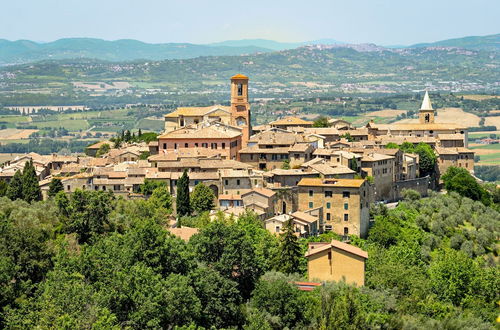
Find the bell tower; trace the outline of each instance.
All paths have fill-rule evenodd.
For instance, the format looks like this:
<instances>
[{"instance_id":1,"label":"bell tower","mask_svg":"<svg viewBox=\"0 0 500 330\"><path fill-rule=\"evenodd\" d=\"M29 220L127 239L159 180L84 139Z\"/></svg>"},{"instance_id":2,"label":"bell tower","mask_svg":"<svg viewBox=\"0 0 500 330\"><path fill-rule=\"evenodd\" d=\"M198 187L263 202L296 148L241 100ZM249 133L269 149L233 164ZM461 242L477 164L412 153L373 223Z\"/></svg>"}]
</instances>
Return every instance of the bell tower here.
<instances>
[{"instance_id":1,"label":"bell tower","mask_svg":"<svg viewBox=\"0 0 500 330\"><path fill-rule=\"evenodd\" d=\"M249 78L241 74L237 74L231 78L231 124L238 127L242 128L242 148L246 147L250 134L251 130L251 126L250 105L248 101L248 84Z\"/></svg>"},{"instance_id":2,"label":"bell tower","mask_svg":"<svg viewBox=\"0 0 500 330\"><path fill-rule=\"evenodd\" d=\"M435 113L434 115L434 110L431 103L430 98L427 91L426 90L424 97L419 113L419 120L420 124L434 123L434 119Z\"/></svg>"}]
</instances>

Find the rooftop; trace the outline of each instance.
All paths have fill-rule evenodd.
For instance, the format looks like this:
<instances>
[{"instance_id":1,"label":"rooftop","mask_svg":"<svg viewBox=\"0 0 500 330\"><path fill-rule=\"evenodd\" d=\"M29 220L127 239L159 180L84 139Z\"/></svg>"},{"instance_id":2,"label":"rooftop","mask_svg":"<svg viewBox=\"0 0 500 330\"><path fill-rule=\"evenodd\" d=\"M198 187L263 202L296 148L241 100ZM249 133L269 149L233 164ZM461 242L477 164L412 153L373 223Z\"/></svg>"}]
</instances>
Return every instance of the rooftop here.
<instances>
[{"instance_id":1,"label":"rooftop","mask_svg":"<svg viewBox=\"0 0 500 330\"><path fill-rule=\"evenodd\" d=\"M317 186L334 187L357 188L361 187L365 181L364 179L333 179L311 178L302 178L298 184L298 186Z\"/></svg>"}]
</instances>

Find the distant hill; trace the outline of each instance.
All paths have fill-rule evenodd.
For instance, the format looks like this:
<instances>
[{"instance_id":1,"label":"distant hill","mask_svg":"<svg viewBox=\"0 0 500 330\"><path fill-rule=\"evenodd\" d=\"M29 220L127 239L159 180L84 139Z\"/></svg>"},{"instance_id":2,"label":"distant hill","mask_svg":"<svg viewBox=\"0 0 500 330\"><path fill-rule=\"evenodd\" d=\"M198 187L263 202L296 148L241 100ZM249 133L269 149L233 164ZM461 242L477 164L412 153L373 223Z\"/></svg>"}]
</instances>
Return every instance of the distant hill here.
<instances>
[{"instance_id":1,"label":"distant hill","mask_svg":"<svg viewBox=\"0 0 500 330\"><path fill-rule=\"evenodd\" d=\"M277 51L292 49L307 45L321 44L325 44L329 45L334 44L344 44L344 42L338 41L334 39L322 39L304 42L291 42L287 43L264 39L244 39L240 40L230 40L216 43L208 44L214 46L242 47L250 47L250 46L262 48L271 49Z\"/></svg>"},{"instance_id":2,"label":"distant hill","mask_svg":"<svg viewBox=\"0 0 500 330\"><path fill-rule=\"evenodd\" d=\"M322 48L335 47L350 48L360 51L382 51L392 49L398 49L434 47L456 47L477 50L500 51L500 34L478 37L467 37L440 41L433 43L422 43L407 47L401 46L382 47L372 44L361 44L357 45L349 44L333 39L322 39L303 42L289 43L263 39L254 39L232 40L203 45L186 43L174 43L152 44L127 39L112 41L90 38L68 38L46 43L41 43L25 40L11 41L0 39L0 66L28 63L47 60L82 59L96 59L105 61L118 62L141 60L154 60L189 59L204 56L229 56L250 55L258 53L268 53L278 51L288 50L311 45L326 45Z\"/></svg>"},{"instance_id":3,"label":"distant hill","mask_svg":"<svg viewBox=\"0 0 500 330\"><path fill-rule=\"evenodd\" d=\"M234 47L226 46L202 45L183 43L150 44L135 40L126 40L108 41L100 39L86 38L67 38L47 43L38 43L26 40L12 41L0 39L0 65L27 63L50 59L57 60L61 59L92 58L109 61L128 61L140 59L149 60L182 59L194 58L201 56L226 56L258 53L273 51L269 49L251 45Z\"/></svg>"},{"instance_id":4,"label":"distant hill","mask_svg":"<svg viewBox=\"0 0 500 330\"><path fill-rule=\"evenodd\" d=\"M495 35L479 36L472 36L460 38L450 39L435 42L431 43L421 43L410 46L410 48L437 47L455 47L468 49L475 50L481 50L500 51L500 34L493 34Z\"/></svg>"}]
</instances>

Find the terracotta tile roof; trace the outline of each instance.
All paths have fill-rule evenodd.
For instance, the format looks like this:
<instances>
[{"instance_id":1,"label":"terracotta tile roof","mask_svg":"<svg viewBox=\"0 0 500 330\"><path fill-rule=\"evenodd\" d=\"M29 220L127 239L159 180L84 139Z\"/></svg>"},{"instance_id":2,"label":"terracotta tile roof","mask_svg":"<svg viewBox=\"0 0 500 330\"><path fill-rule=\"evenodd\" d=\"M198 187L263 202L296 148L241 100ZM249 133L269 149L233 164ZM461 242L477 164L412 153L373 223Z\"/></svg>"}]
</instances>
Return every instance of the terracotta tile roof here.
<instances>
[{"instance_id":1,"label":"terracotta tile roof","mask_svg":"<svg viewBox=\"0 0 500 330\"><path fill-rule=\"evenodd\" d=\"M222 124L211 124L210 126L206 126L202 124L193 125L182 128L160 135L158 139L222 139L235 138L242 135L242 133L240 128Z\"/></svg>"},{"instance_id":2,"label":"terracotta tile roof","mask_svg":"<svg viewBox=\"0 0 500 330\"><path fill-rule=\"evenodd\" d=\"M362 186L365 181L364 179L333 179L311 178L303 178L299 181L298 186L314 186L337 187L343 187L350 188L348 187L358 188Z\"/></svg>"},{"instance_id":3,"label":"terracotta tile roof","mask_svg":"<svg viewBox=\"0 0 500 330\"><path fill-rule=\"evenodd\" d=\"M395 158L394 156L377 153L372 152L364 155L361 160L364 162L369 162L385 160L393 159Z\"/></svg>"},{"instance_id":4,"label":"terracotta tile roof","mask_svg":"<svg viewBox=\"0 0 500 330\"><path fill-rule=\"evenodd\" d=\"M199 232L199 228L181 227L179 228L169 228L168 231L172 234L180 238L185 241L189 241L191 237Z\"/></svg>"},{"instance_id":5,"label":"terracotta tile roof","mask_svg":"<svg viewBox=\"0 0 500 330\"><path fill-rule=\"evenodd\" d=\"M109 141L100 141L87 147L87 149L99 149L102 145L106 144L110 144L108 145L112 146L112 143Z\"/></svg>"},{"instance_id":6,"label":"terracotta tile roof","mask_svg":"<svg viewBox=\"0 0 500 330\"><path fill-rule=\"evenodd\" d=\"M317 217L301 211L297 211L293 213L292 212L291 216L298 219L306 222L310 224L316 222L320 219Z\"/></svg>"},{"instance_id":7,"label":"terracotta tile roof","mask_svg":"<svg viewBox=\"0 0 500 330\"><path fill-rule=\"evenodd\" d=\"M326 164L314 164L309 166L309 167L318 172L324 175L328 175L347 174L355 174L356 172L349 168L345 166L330 166Z\"/></svg>"},{"instance_id":8,"label":"terracotta tile roof","mask_svg":"<svg viewBox=\"0 0 500 330\"><path fill-rule=\"evenodd\" d=\"M244 196L254 193L254 192L269 198L275 195L276 193L273 191L269 189L265 188L253 188L252 190L241 195Z\"/></svg>"},{"instance_id":9,"label":"terracotta tile roof","mask_svg":"<svg viewBox=\"0 0 500 330\"><path fill-rule=\"evenodd\" d=\"M311 121L307 121L297 117L293 117L289 116L291 117L287 117L270 122L271 127L272 126L276 126L297 125L306 125L310 126L314 123Z\"/></svg>"},{"instance_id":10,"label":"terracotta tile roof","mask_svg":"<svg viewBox=\"0 0 500 330\"><path fill-rule=\"evenodd\" d=\"M170 118L175 118L181 115L186 117L191 116L203 116L213 111L221 110L229 113L231 108L228 106L216 105L212 105L214 106L198 107L180 107L178 108L174 111L170 113L165 115L165 117Z\"/></svg>"},{"instance_id":11,"label":"terracotta tile roof","mask_svg":"<svg viewBox=\"0 0 500 330\"><path fill-rule=\"evenodd\" d=\"M242 79L246 80L250 79L246 76L242 74L237 74L233 76L232 75L231 79Z\"/></svg>"},{"instance_id":12,"label":"terracotta tile roof","mask_svg":"<svg viewBox=\"0 0 500 330\"><path fill-rule=\"evenodd\" d=\"M338 249L349 253L363 258L368 260L368 253L365 251L359 248L352 245L335 240L332 240L330 244L328 244L314 248L309 249L305 256L309 257L320 252L328 250L332 248Z\"/></svg>"},{"instance_id":13,"label":"terracotta tile roof","mask_svg":"<svg viewBox=\"0 0 500 330\"><path fill-rule=\"evenodd\" d=\"M305 143L298 143L293 145L289 148L289 152L305 152L312 148L313 147L309 144Z\"/></svg>"}]
</instances>

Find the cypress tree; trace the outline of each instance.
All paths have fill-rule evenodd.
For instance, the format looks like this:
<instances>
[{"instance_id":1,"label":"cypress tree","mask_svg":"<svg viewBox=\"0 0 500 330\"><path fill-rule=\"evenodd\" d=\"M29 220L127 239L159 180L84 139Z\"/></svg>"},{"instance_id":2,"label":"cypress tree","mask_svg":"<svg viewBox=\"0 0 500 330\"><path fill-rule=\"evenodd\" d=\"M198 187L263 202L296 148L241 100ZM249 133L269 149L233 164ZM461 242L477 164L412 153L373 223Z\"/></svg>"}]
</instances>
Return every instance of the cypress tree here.
<instances>
[{"instance_id":1,"label":"cypress tree","mask_svg":"<svg viewBox=\"0 0 500 330\"><path fill-rule=\"evenodd\" d=\"M22 171L18 170L14 175L9 184L9 186L7 190L7 197L12 200L21 199L23 199L23 192L22 175Z\"/></svg>"},{"instance_id":2,"label":"cypress tree","mask_svg":"<svg viewBox=\"0 0 500 330\"><path fill-rule=\"evenodd\" d=\"M8 185L6 181L2 180L0 180L0 197L6 196L7 195Z\"/></svg>"},{"instance_id":3,"label":"cypress tree","mask_svg":"<svg viewBox=\"0 0 500 330\"><path fill-rule=\"evenodd\" d=\"M300 259L302 258L302 254L298 239L294 231L292 218L286 222L284 233L281 234L281 241L276 259L276 269L284 273L289 274L298 272L300 264Z\"/></svg>"},{"instance_id":4,"label":"cypress tree","mask_svg":"<svg viewBox=\"0 0 500 330\"><path fill-rule=\"evenodd\" d=\"M176 208L178 217L187 216L191 215L191 209L189 191L189 177L185 169L184 172L180 179L177 182L177 187Z\"/></svg>"},{"instance_id":5,"label":"cypress tree","mask_svg":"<svg viewBox=\"0 0 500 330\"><path fill-rule=\"evenodd\" d=\"M22 189L23 199L28 202L31 203L31 202L41 200L41 191L39 186L39 182L37 177L35 168L31 160L25 163L25 165L22 176Z\"/></svg>"},{"instance_id":6,"label":"cypress tree","mask_svg":"<svg viewBox=\"0 0 500 330\"><path fill-rule=\"evenodd\" d=\"M49 189L48 194L50 197L54 197L57 193L64 190L64 188L61 180L56 178L53 178L50 183L49 185Z\"/></svg>"}]
</instances>

